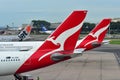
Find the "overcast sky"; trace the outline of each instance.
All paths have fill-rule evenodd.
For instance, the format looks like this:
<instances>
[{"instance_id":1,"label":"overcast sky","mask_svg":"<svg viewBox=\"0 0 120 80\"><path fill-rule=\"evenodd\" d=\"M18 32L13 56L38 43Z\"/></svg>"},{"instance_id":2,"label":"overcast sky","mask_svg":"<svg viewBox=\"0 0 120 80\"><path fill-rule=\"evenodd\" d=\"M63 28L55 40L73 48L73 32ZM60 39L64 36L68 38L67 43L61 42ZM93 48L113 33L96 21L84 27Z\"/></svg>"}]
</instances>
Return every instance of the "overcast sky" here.
<instances>
[{"instance_id":1,"label":"overcast sky","mask_svg":"<svg viewBox=\"0 0 120 80\"><path fill-rule=\"evenodd\" d=\"M99 22L101 19L106 18L119 18L120 16L120 0L0 0L0 26L3 26L8 25L12 26L12 23L14 23L14 26L19 26L24 23L30 23L30 21L34 19L37 20L46 20L50 22L60 22L64 20L73 10L88 10L88 12L85 21L87 21L95 23Z\"/></svg>"}]
</instances>

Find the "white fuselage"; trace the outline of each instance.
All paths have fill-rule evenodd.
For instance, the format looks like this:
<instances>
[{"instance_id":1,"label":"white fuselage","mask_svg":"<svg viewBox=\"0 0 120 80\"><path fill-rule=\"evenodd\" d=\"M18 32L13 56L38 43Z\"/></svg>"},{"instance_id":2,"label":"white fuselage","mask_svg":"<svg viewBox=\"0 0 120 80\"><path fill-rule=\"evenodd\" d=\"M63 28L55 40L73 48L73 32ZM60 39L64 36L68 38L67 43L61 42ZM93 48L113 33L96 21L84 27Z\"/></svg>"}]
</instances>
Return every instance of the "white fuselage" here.
<instances>
[{"instance_id":1,"label":"white fuselage","mask_svg":"<svg viewBox=\"0 0 120 80\"><path fill-rule=\"evenodd\" d=\"M1 42L0 45L0 75L5 75L14 74L25 61L39 48L43 42ZM28 64L24 64L27 65L29 65L29 61Z\"/></svg>"}]
</instances>

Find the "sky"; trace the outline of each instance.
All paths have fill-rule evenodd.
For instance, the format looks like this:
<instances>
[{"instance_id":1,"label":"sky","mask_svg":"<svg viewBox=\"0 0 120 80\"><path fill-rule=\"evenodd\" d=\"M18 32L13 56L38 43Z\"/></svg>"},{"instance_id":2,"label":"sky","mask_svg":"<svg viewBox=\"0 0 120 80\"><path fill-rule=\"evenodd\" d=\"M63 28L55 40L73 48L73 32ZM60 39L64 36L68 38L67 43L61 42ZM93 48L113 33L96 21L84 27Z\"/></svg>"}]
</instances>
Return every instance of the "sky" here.
<instances>
[{"instance_id":1,"label":"sky","mask_svg":"<svg viewBox=\"0 0 120 80\"><path fill-rule=\"evenodd\" d=\"M7 26L5 25L14 26L16 27L20 26L25 23L29 24L31 21L32 20L45 20L49 22L55 23L56 22L62 22L72 11L77 10L86 10L88 11L87 15L85 19L86 22L97 23L104 18L120 18L120 0L0 0L0 26Z\"/></svg>"}]
</instances>

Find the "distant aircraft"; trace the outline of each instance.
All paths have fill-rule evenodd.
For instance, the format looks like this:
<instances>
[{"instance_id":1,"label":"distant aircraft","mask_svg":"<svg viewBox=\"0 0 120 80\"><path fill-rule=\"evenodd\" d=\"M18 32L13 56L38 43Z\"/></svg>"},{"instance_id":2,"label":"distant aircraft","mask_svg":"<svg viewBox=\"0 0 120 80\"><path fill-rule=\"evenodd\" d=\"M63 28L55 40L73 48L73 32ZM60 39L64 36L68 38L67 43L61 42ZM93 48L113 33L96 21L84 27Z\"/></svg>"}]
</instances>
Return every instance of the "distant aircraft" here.
<instances>
[{"instance_id":1,"label":"distant aircraft","mask_svg":"<svg viewBox=\"0 0 120 80\"><path fill-rule=\"evenodd\" d=\"M54 31L52 30L48 30L42 23L41 25L42 29L41 27L42 30L39 32L43 33L50 34Z\"/></svg>"},{"instance_id":2,"label":"distant aircraft","mask_svg":"<svg viewBox=\"0 0 120 80\"><path fill-rule=\"evenodd\" d=\"M27 25L18 35L19 36L15 35L8 35L10 36L6 35L8 36L4 35L0 36L0 41L20 41L24 40L29 37L31 30L31 25Z\"/></svg>"},{"instance_id":3,"label":"distant aircraft","mask_svg":"<svg viewBox=\"0 0 120 80\"><path fill-rule=\"evenodd\" d=\"M33 70L44 67L57 63L61 61L63 61L71 58L71 55L74 55L74 51L77 40L78 40L79 34L81 30L83 22L87 13L86 9L81 11L73 11L71 15L59 26L58 27L45 41L43 44L41 41L31 42L0 42L0 75L14 75L16 79L21 80L22 78L22 76L20 76L20 72L21 73ZM55 57L59 55L64 55L66 56L57 58Z\"/></svg>"},{"instance_id":4,"label":"distant aircraft","mask_svg":"<svg viewBox=\"0 0 120 80\"><path fill-rule=\"evenodd\" d=\"M32 28L32 23L31 25L27 25L24 30L23 30L18 34L19 40L20 41L24 40L25 38L29 36Z\"/></svg>"}]
</instances>

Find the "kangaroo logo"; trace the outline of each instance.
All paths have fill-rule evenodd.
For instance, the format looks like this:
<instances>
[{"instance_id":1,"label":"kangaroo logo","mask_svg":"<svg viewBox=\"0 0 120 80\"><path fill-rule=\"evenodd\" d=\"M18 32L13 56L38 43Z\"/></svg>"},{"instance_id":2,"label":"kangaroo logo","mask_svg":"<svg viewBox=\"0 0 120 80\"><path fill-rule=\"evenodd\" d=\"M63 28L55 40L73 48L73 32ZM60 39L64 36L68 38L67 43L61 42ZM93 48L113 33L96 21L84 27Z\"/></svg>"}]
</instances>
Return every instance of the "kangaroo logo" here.
<instances>
[{"instance_id":1,"label":"kangaroo logo","mask_svg":"<svg viewBox=\"0 0 120 80\"><path fill-rule=\"evenodd\" d=\"M79 31L79 30L82 26L83 21L81 24L75 27L69 29L63 32L54 40L55 36L53 36L47 39L47 41L51 41L54 45L60 45L60 47L59 48L45 54L39 58L39 61L48 55L49 55L59 50L59 51L64 50L64 44L67 39L71 36L78 31Z\"/></svg>"},{"instance_id":2,"label":"kangaroo logo","mask_svg":"<svg viewBox=\"0 0 120 80\"><path fill-rule=\"evenodd\" d=\"M97 39L97 37L98 36L94 35L94 33L90 33L89 36L93 36L92 37Z\"/></svg>"},{"instance_id":3,"label":"kangaroo logo","mask_svg":"<svg viewBox=\"0 0 120 80\"><path fill-rule=\"evenodd\" d=\"M88 46L87 45L92 43L93 42L98 41L98 39L101 33L105 31L108 27L110 25L107 25L107 26L100 29L96 32L95 33L91 33L87 36L92 36L92 37L96 39L94 40L93 40L85 44L84 47Z\"/></svg>"},{"instance_id":4,"label":"kangaroo logo","mask_svg":"<svg viewBox=\"0 0 120 80\"><path fill-rule=\"evenodd\" d=\"M55 36L53 36L49 38L48 37L47 41L51 41L54 45L59 46L61 44L59 43L58 43L54 40Z\"/></svg>"}]
</instances>

